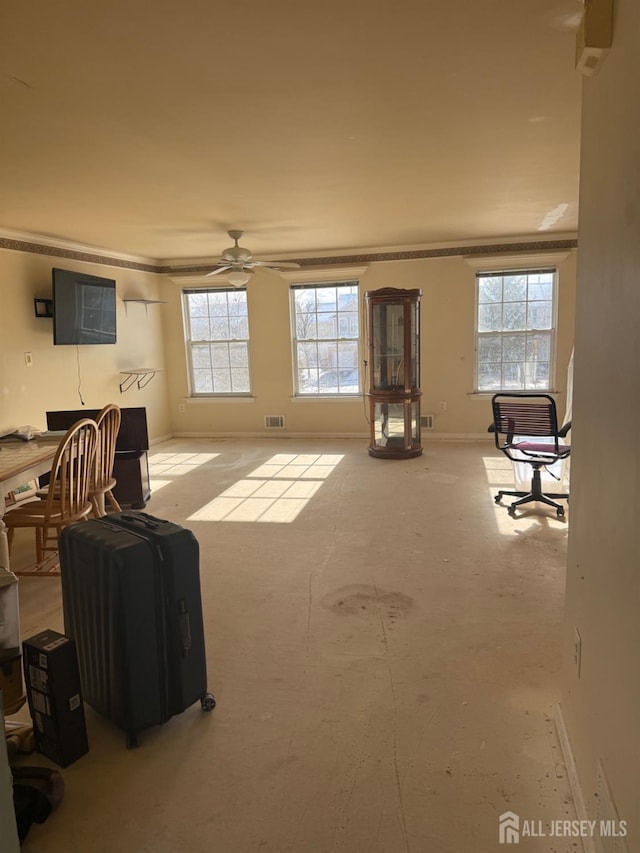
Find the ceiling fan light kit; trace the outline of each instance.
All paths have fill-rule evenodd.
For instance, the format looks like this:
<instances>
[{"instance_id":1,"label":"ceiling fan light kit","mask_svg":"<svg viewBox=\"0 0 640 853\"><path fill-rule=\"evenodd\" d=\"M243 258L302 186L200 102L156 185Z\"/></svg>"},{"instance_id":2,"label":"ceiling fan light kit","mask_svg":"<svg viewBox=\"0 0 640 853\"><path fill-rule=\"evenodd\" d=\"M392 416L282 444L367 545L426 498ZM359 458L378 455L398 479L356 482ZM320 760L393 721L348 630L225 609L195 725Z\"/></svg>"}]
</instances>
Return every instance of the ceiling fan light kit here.
<instances>
[{"instance_id":1,"label":"ceiling fan light kit","mask_svg":"<svg viewBox=\"0 0 640 853\"><path fill-rule=\"evenodd\" d=\"M254 259L251 251L239 245L239 239L243 236L244 232L240 230L229 230L227 233L234 242L234 246L228 248L223 251L216 268L207 274L207 277L226 273L227 281L235 287L240 287L247 284L253 274L253 267L262 267L277 270L286 268L293 269L299 268L300 264L293 262L275 262L261 261Z\"/></svg>"},{"instance_id":2,"label":"ceiling fan light kit","mask_svg":"<svg viewBox=\"0 0 640 853\"><path fill-rule=\"evenodd\" d=\"M234 270L227 275L227 281L235 287L241 287L247 284L254 272L250 270Z\"/></svg>"}]
</instances>

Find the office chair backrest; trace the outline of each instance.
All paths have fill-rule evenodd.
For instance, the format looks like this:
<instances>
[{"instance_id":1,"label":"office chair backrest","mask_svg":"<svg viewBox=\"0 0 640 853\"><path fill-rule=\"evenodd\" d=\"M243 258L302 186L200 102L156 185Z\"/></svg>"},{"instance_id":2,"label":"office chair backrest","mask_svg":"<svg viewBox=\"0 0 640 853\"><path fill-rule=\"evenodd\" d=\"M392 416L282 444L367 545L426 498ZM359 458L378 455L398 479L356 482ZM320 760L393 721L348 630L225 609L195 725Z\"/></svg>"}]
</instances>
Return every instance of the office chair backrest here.
<instances>
[{"instance_id":1,"label":"office chair backrest","mask_svg":"<svg viewBox=\"0 0 640 853\"><path fill-rule=\"evenodd\" d=\"M511 437L515 435L526 436L558 436L558 427L555 400L548 394L533 395L501 394L493 396L492 403L496 439L499 433Z\"/></svg>"}]
</instances>

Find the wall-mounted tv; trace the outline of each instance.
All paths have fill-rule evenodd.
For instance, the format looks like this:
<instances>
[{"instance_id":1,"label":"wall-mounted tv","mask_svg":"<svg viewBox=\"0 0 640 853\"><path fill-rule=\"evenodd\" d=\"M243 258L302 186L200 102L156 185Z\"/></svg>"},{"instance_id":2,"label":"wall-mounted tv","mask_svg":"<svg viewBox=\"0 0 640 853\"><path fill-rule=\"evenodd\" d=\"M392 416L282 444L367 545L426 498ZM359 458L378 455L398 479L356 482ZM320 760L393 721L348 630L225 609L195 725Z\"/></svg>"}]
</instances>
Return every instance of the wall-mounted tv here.
<instances>
[{"instance_id":1,"label":"wall-mounted tv","mask_svg":"<svg viewBox=\"0 0 640 853\"><path fill-rule=\"evenodd\" d=\"M115 280L90 275L78 272L53 268L52 272L53 294L53 313L54 345L116 344L116 284Z\"/></svg>"}]
</instances>

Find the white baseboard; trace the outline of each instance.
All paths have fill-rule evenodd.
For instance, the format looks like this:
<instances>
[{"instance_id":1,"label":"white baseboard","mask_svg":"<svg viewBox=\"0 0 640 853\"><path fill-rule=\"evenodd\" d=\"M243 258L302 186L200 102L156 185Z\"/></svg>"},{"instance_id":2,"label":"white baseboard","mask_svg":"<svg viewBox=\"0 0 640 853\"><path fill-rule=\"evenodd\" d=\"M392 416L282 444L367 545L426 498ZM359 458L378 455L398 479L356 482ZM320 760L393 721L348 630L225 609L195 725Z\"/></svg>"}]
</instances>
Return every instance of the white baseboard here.
<instances>
[{"instance_id":1,"label":"white baseboard","mask_svg":"<svg viewBox=\"0 0 640 853\"><path fill-rule=\"evenodd\" d=\"M151 440L151 445L175 438L244 439L281 438L306 439L353 439L361 441L368 441L369 434L318 432L292 432L285 430L271 430L267 432L221 432L179 431ZM421 432L423 445L432 441L491 441L493 436L482 433L440 433L430 430Z\"/></svg>"},{"instance_id":2,"label":"white baseboard","mask_svg":"<svg viewBox=\"0 0 640 853\"><path fill-rule=\"evenodd\" d=\"M174 437L174 433L170 433L165 435L154 438L149 440L150 447L163 442L169 440Z\"/></svg>"},{"instance_id":3,"label":"white baseboard","mask_svg":"<svg viewBox=\"0 0 640 853\"><path fill-rule=\"evenodd\" d=\"M422 430L422 442L435 440L468 441L489 441L493 442L493 435L488 433L447 433L430 430Z\"/></svg>"},{"instance_id":4,"label":"white baseboard","mask_svg":"<svg viewBox=\"0 0 640 853\"><path fill-rule=\"evenodd\" d=\"M247 439L291 439L352 439L366 442L369 438L368 434L340 433L314 433L308 432L300 433L283 430L271 430L259 432L177 432L173 434L172 438L197 438L246 440Z\"/></svg>"},{"instance_id":5,"label":"white baseboard","mask_svg":"<svg viewBox=\"0 0 640 853\"><path fill-rule=\"evenodd\" d=\"M593 818L587 812L583 792L580 783L571 745L563 715L562 706L558 704L556 710L555 724L568 776L569 783L573 798L578 820L588 820ZM588 836L579 837L582 842L584 853L597 853L594 837Z\"/></svg>"}]
</instances>

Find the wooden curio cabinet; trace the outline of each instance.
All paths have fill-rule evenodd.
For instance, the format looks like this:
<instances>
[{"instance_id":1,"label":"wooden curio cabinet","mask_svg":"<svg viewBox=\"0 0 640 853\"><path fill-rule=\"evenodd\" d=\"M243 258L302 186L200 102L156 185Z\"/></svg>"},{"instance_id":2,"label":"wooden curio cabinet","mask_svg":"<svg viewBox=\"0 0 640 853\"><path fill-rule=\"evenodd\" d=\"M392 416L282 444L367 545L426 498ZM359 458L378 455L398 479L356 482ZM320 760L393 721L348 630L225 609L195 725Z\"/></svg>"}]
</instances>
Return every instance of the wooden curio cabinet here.
<instances>
[{"instance_id":1,"label":"wooden curio cabinet","mask_svg":"<svg viewBox=\"0 0 640 853\"><path fill-rule=\"evenodd\" d=\"M365 292L367 318L369 377L370 446L369 454L374 457L395 459L416 457L422 454L420 424L420 306L421 290L385 288L380 290Z\"/></svg>"}]
</instances>

